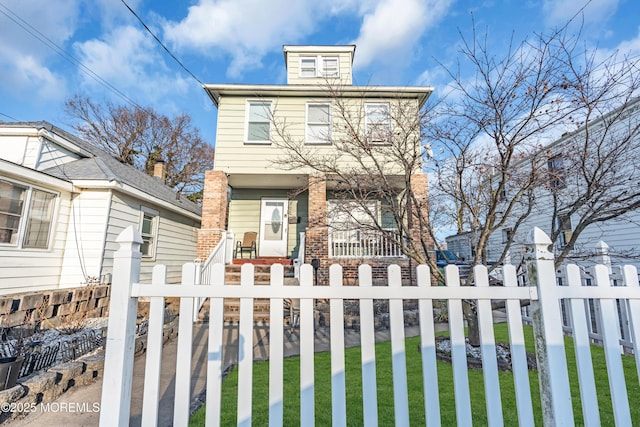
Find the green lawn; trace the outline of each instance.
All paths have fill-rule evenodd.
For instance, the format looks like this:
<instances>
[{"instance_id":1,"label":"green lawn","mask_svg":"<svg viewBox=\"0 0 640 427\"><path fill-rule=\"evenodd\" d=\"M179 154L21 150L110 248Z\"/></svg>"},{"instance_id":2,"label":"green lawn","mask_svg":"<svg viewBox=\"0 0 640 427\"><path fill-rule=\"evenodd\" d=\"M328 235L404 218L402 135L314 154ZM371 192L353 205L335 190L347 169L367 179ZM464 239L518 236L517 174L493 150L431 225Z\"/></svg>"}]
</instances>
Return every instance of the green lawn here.
<instances>
[{"instance_id":1,"label":"green lawn","mask_svg":"<svg viewBox=\"0 0 640 427\"><path fill-rule=\"evenodd\" d=\"M391 369L391 351L389 342L376 345L378 407L379 425L393 425L393 387ZM418 350L419 338L406 339L407 371L411 425L425 425L422 379L421 359ZM362 426L362 394L359 347L345 350L347 393L347 425ZM317 425L331 425L330 353L317 353L315 357L315 394L316 404L315 417ZM284 364L286 381L284 395L285 425L300 425L299 414L299 357L285 359ZM268 381L269 361L254 363L253 402L253 426L268 425ZM602 425L614 425L603 349L592 345L592 352ZM450 364L438 361L438 387L440 399L442 425L454 425L456 421L452 370ZM482 370L469 370L469 377L473 420L476 425L487 425ZM221 425L236 425L237 385L237 371L234 370L223 382L222 400L223 410ZM509 372L499 372L505 425L518 425L513 378ZM640 406L636 402L640 392L640 386L633 357L623 356L628 393L631 398L632 419L640 426ZM571 338L566 338L565 342L576 425L583 424L573 345ZM529 371L536 425L542 425L537 372ZM508 341L507 324L497 324L495 328L496 341ZM204 425L204 407L192 417L190 425L196 426ZM524 327L528 351L533 352L532 328Z\"/></svg>"}]
</instances>

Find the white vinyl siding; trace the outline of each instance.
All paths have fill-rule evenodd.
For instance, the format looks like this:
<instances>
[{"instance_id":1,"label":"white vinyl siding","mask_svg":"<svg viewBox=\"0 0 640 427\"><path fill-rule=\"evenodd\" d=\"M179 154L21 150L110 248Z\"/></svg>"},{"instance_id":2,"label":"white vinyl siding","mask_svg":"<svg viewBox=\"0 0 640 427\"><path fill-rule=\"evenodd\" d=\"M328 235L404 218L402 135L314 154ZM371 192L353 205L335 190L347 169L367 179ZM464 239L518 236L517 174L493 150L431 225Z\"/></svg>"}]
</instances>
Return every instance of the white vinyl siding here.
<instances>
[{"instance_id":1,"label":"white vinyl siding","mask_svg":"<svg viewBox=\"0 0 640 427\"><path fill-rule=\"evenodd\" d=\"M248 101L247 104L245 141L249 143L270 143L271 135L271 101Z\"/></svg>"},{"instance_id":2,"label":"white vinyl siding","mask_svg":"<svg viewBox=\"0 0 640 427\"><path fill-rule=\"evenodd\" d=\"M316 144L329 143L331 140L331 111L329 103L309 103L307 106L306 133L305 143Z\"/></svg>"},{"instance_id":3,"label":"white vinyl siding","mask_svg":"<svg viewBox=\"0 0 640 427\"><path fill-rule=\"evenodd\" d=\"M197 231L200 226L200 222L179 215L154 205L150 206L144 202L116 192L113 195L108 225L102 274L112 274L113 262L113 256L119 245L114 241L117 237L127 226L132 225L137 228L140 222L140 213L144 206L158 212L157 225L157 240L155 246L155 258L142 257L140 282L149 283L151 279L152 267L157 264L163 264L167 266L167 283L176 283L180 281L182 265L187 262L193 262L196 256Z\"/></svg>"},{"instance_id":4,"label":"white vinyl siding","mask_svg":"<svg viewBox=\"0 0 640 427\"><path fill-rule=\"evenodd\" d=\"M111 192L107 190L83 190L82 192L73 196L69 225L59 286L63 288L83 286L89 277L100 279L108 218L110 208Z\"/></svg>"},{"instance_id":5,"label":"white vinyl siding","mask_svg":"<svg viewBox=\"0 0 640 427\"><path fill-rule=\"evenodd\" d=\"M15 245L0 245L0 296L20 292L40 291L58 288L60 277L68 225L69 225L70 195L65 192L61 192L56 199L56 207L52 223L48 250L27 248L18 249Z\"/></svg>"},{"instance_id":6,"label":"white vinyl siding","mask_svg":"<svg viewBox=\"0 0 640 427\"><path fill-rule=\"evenodd\" d=\"M388 103L367 103L365 106L365 131L367 139L369 140L371 144L384 144L389 142L390 138L391 123L390 122L390 109Z\"/></svg>"},{"instance_id":7,"label":"white vinyl siding","mask_svg":"<svg viewBox=\"0 0 640 427\"><path fill-rule=\"evenodd\" d=\"M289 174L293 172L277 166L278 161L287 155L286 149L280 148L277 143L279 137L273 132L274 144L264 144L246 145L244 138L244 130L246 118L246 97L222 97L219 105L216 144L216 156L214 169L224 171L230 174L253 174L257 175L272 174ZM286 131L294 141L305 143L307 103L331 103L329 98L280 97L274 112L276 122L286 119ZM365 125L364 114L364 102L373 102L373 99L345 99L345 104L349 110L345 113L362 118L353 120L352 124L363 134ZM345 127L332 107L331 128L331 140L336 141L349 137L345 132ZM325 144L316 146L318 155L331 154L335 145ZM357 167L357 163L353 162L348 159L340 159L346 168ZM379 153L387 159L391 158L381 149ZM390 175L394 170L392 164L387 164ZM417 112L417 100L415 106Z\"/></svg>"}]
</instances>

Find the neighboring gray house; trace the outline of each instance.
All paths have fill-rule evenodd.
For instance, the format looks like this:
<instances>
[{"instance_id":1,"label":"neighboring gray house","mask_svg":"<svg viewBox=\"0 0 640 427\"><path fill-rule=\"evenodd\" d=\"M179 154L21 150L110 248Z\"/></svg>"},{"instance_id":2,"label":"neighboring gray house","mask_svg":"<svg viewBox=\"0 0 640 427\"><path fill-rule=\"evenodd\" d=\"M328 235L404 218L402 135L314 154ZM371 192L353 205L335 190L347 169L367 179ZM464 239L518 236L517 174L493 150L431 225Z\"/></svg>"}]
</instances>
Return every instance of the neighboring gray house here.
<instances>
[{"instance_id":1,"label":"neighboring gray house","mask_svg":"<svg viewBox=\"0 0 640 427\"><path fill-rule=\"evenodd\" d=\"M179 282L182 263L193 261L196 256L197 235L201 221L201 207L178 195L161 181L117 160L107 153L47 122L14 123L0 122L0 294L80 286L91 281L109 282L112 273L113 255L119 246L115 240L119 233L129 225L137 226L143 238L141 281L150 281L152 267L156 262L168 265L168 282Z\"/></svg>"},{"instance_id":2,"label":"neighboring gray house","mask_svg":"<svg viewBox=\"0 0 640 427\"><path fill-rule=\"evenodd\" d=\"M512 263L519 264L525 252L524 245L532 228L537 227L549 234L552 226L553 201L551 189L558 193L558 216L555 221L561 232L558 239L553 243L556 253L569 242L579 220L578 216L580 212L572 214L562 214L569 207L561 205L565 202L563 195L569 200L574 200L577 194L584 193L586 186L583 177L573 169L568 169L574 155L573 140L584 141L587 130L591 134L590 141L603 141L602 146L597 146L601 156L617 157L607 151L607 146L617 147L620 142L624 142L624 158L618 159L611 173L606 174L617 186L617 191L626 186L637 186L640 181L639 154L640 156L640 136L638 132L640 121L640 97L626 105L590 122L588 128L582 127L563 136L545 148L546 161L539 166L548 172L547 186L539 186L535 193L535 205L533 211L515 232L513 244L510 249L510 258ZM640 267L640 210L631 210L620 216L606 221L590 224L581 232L569 257L572 262L589 263L588 259L595 254L596 247L601 240L608 244L613 263L633 264ZM502 229L496 231L490 236L487 247L487 260L492 261L498 259L504 247L504 243L511 234L514 220L510 219ZM596 163L590 167L606 169L610 164L600 165Z\"/></svg>"}]
</instances>

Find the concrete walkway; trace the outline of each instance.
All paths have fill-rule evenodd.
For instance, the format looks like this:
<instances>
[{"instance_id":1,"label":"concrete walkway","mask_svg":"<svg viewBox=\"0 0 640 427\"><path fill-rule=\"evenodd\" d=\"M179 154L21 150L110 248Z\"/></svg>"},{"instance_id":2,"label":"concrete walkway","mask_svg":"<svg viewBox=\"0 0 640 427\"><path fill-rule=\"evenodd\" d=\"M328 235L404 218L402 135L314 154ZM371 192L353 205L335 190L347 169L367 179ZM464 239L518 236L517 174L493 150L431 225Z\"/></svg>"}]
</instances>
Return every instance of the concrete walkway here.
<instances>
[{"instance_id":1,"label":"concrete walkway","mask_svg":"<svg viewBox=\"0 0 640 427\"><path fill-rule=\"evenodd\" d=\"M37 411L20 420L9 421L5 425L38 427L41 426L99 426L99 410L109 410L109 408L100 408L103 381L99 380L92 384L64 394L54 403L47 406L38 405ZM159 409L160 426L171 426L173 422L173 407L175 384L177 339L173 339L164 346L162 358L162 372L168 373L161 377L161 396ZM204 396L206 383L207 340L208 324L194 324L194 333L192 369L192 396ZM140 426L145 364L146 357L143 355L135 359L131 411L130 426ZM238 325L226 325L224 334L223 355L225 369L236 363L238 350ZM269 352L268 326L255 326L254 331L254 360L267 360ZM284 357L299 355L299 330L285 331ZM319 328L316 334L315 351L326 351L330 349L329 328ZM360 345L360 335L352 330L345 330L345 345L349 347ZM378 331L375 336L377 341L389 341L389 331ZM405 328L406 337L418 335L419 331L418 326Z\"/></svg>"}]
</instances>

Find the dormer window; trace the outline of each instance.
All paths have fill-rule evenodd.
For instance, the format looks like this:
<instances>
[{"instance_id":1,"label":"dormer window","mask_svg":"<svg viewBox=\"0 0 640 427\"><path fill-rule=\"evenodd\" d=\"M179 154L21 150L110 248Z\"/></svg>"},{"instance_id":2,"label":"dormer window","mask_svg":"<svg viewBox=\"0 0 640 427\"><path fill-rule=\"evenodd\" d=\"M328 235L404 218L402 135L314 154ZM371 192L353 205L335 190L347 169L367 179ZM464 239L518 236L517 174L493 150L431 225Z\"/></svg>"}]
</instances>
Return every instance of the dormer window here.
<instances>
[{"instance_id":1,"label":"dormer window","mask_svg":"<svg viewBox=\"0 0 640 427\"><path fill-rule=\"evenodd\" d=\"M320 77L331 78L335 78L339 77L339 64L338 57L327 57L319 55L317 56L300 58L300 77L307 78L315 78Z\"/></svg>"}]
</instances>

